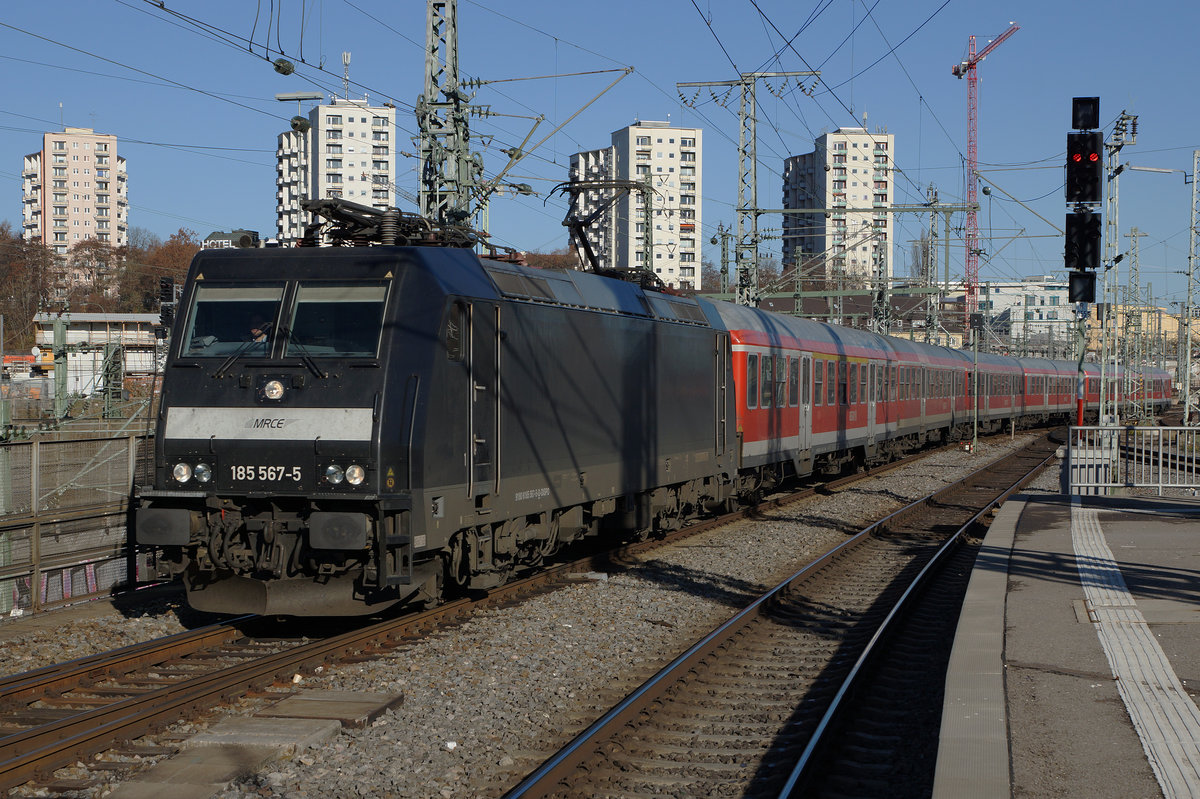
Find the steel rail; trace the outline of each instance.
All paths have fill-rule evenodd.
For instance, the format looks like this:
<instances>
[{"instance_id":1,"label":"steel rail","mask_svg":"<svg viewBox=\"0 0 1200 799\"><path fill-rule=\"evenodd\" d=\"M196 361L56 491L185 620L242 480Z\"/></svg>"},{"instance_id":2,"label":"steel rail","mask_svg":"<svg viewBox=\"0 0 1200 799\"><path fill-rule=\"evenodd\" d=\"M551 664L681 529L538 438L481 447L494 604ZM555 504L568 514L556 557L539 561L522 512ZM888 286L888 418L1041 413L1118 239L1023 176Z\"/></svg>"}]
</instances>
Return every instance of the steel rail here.
<instances>
[{"instance_id":1,"label":"steel rail","mask_svg":"<svg viewBox=\"0 0 1200 799\"><path fill-rule=\"evenodd\" d=\"M730 646L733 639L768 612L777 598L845 553L885 530L890 523L904 518L950 494L975 484L995 469L997 463L1021 458L1023 453L1017 452L973 472L960 480L913 502L877 521L788 577L692 645L588 727L505 794L504 799L550 796L560 779L576 771L613 732L625 726L641 714L649 704L661 697L709 656ZM959 531L965 530L1020 487L1013 485L975 514ZM1040 464L1027 472L1021 480L1027 480L1055 456L1052 451ZM843 685L837 693L838 701L849 691L849 685ZM927 565L916 578L921 581L931 570ZM911 585L903 594L902 602L915 590ZM872 645L883 635L878 631L871 639ZM889 622L898 612L894 609L886 616ZM856 677L862 667L856 662L853 673ZM939 553L953 545L951 540L939 549Z\"/></svg>"},{"instance_id":2,"label":"steel rail","mask_svg":"<svg viewBox=\"0 0 1200 799\"><path fill-rule=\"evenodd\" d=\"M801 754L784 785L778 792L780 799L791 797L799 786L803 785L811 773L814 756L825 744L825 737L842 709L844 700L855 688L864 669L876 656L882 640L891 633L893 626L907 609L910 599L923 587L951 550L958 545L965 534L981 521L984 515L1001 504L1045 469L1057 456L1052 452L1019 478L999 496L986 505L950 536L908 586L869 641L834 696L807 745ZM1012 453L1004 461L1016 460L1022 457L1023 453ZM974 478L991 469L985 469L971 475L968 479Z\"/></svg>"},{"instance_id":3,"label":"steel rail","mask_svg":"<svg viewBox=\"0 0 1200 799\"><path fill-rule=\"evenodd\" d=\"M255 617L242 616L199 628L139 643L12 675L0 676L0 707L9 706L28 697L39 694L56 694L83 684L92 679L112 677L132 671L143 666L156 664L167 658L189 654L229 642L245 634L234 626ZM7 736L0 735L0 747L4 747Z\"/></svg>"}]
</instances>

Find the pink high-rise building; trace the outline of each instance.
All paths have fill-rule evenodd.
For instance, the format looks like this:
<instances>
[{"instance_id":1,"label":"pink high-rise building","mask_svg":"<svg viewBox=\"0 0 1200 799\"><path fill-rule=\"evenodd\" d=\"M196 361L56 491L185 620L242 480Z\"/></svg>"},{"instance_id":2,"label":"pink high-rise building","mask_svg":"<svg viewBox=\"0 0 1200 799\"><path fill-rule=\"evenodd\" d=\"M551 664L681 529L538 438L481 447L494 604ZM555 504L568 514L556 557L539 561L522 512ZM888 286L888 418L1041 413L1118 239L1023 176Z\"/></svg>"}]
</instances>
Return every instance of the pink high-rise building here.
<instances>
[{"instance_id":1,"label":"pink high-rise building","mask_svg":"<svg viewBox=\"0 0 1200 799\"><path fill-rule=\"evenodd\" d=\"M25 240L42 242L59 254L66 254L70 248L86 239L93 239L118 247L128 243L128 217L127 178L125 159L117 154L117 139L114 135L97 134L90 128L66 127L63 132L44 134L43 150L25 156L23 171L22 235Z\"/></svg>"}]
</instances>

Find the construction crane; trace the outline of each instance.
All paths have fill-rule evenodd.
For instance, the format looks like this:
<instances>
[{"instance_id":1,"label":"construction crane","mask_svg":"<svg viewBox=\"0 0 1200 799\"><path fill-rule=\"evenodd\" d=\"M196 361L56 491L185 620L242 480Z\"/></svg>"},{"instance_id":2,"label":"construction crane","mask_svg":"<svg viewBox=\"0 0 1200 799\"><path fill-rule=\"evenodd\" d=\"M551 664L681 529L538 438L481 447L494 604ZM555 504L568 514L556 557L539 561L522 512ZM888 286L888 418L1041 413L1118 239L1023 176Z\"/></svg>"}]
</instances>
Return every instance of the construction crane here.
<instances>
[{"instance_id":1,"label":"construction crane","mask_svg":"<svg viewBox=\"0 0 1200 799\"><path fill-rule=\"evenodd\" d=\"M1010 23L1010 27L986 46L982 51L976 54L976 36L970 35L968 58L952 67L952 74L961 79L966 76L968 85L968 114L967 191L966 206L977 207L977 191L976 174L978 167L978 82L977 65L998 46L1014 34L1020 27L1014 23ZM978 310L978 289L979 239L977 210L969 210L967 216L966 247L966 293L964 305L964 333L969 327L971 315Z\"/></svg>"}]
</instances>

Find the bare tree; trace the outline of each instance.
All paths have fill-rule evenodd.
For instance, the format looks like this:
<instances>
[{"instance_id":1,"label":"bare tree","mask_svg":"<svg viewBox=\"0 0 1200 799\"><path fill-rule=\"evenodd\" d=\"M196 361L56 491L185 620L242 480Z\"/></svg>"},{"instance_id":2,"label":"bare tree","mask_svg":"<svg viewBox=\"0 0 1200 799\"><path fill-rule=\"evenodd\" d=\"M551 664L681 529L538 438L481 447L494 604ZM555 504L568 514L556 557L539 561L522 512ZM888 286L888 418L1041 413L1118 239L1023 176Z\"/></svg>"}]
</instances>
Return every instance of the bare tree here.
<instances>
[{"instance_id":1,"label":"bare tree","mask_svg":"<svg viewBox=\"0 0 1200 799\"><path fill-rule=\"evenodd\" d=\"M4 337L5 351L24 350L33 345L35 339L34 316L47 300L49 291L49 280L54 259L50 250L39 242L27 242L14 233L10 224L0 221L0 313L5 316Z\"/></svg>"}]
</instances>

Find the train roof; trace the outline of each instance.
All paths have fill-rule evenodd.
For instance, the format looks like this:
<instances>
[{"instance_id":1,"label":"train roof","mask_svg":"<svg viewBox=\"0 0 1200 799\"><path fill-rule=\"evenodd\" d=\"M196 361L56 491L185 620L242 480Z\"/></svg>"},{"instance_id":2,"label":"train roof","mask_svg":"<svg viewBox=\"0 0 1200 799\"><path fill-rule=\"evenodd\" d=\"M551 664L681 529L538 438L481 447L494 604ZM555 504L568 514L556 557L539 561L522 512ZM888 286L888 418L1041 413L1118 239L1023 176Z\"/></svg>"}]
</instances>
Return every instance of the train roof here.
<instances>
[{"instance_id":1,"label":"train roof","mask_svg":"<svg viewBox=\"0 0 1200 799\"><path fill-rule=\"evenodd\" d=\"M517 301L568 307L708 327L714 324L696 299L645 290L633 283L569 269L539 269L481 259L469 249L395 246L364 247L312 247L245 250L204 250L196 255L189 275L195 279L326 278L362 279L384 277L395 267L420 270L446 295L490 299L507 298Z\"/></svg>"}]
</instances>

